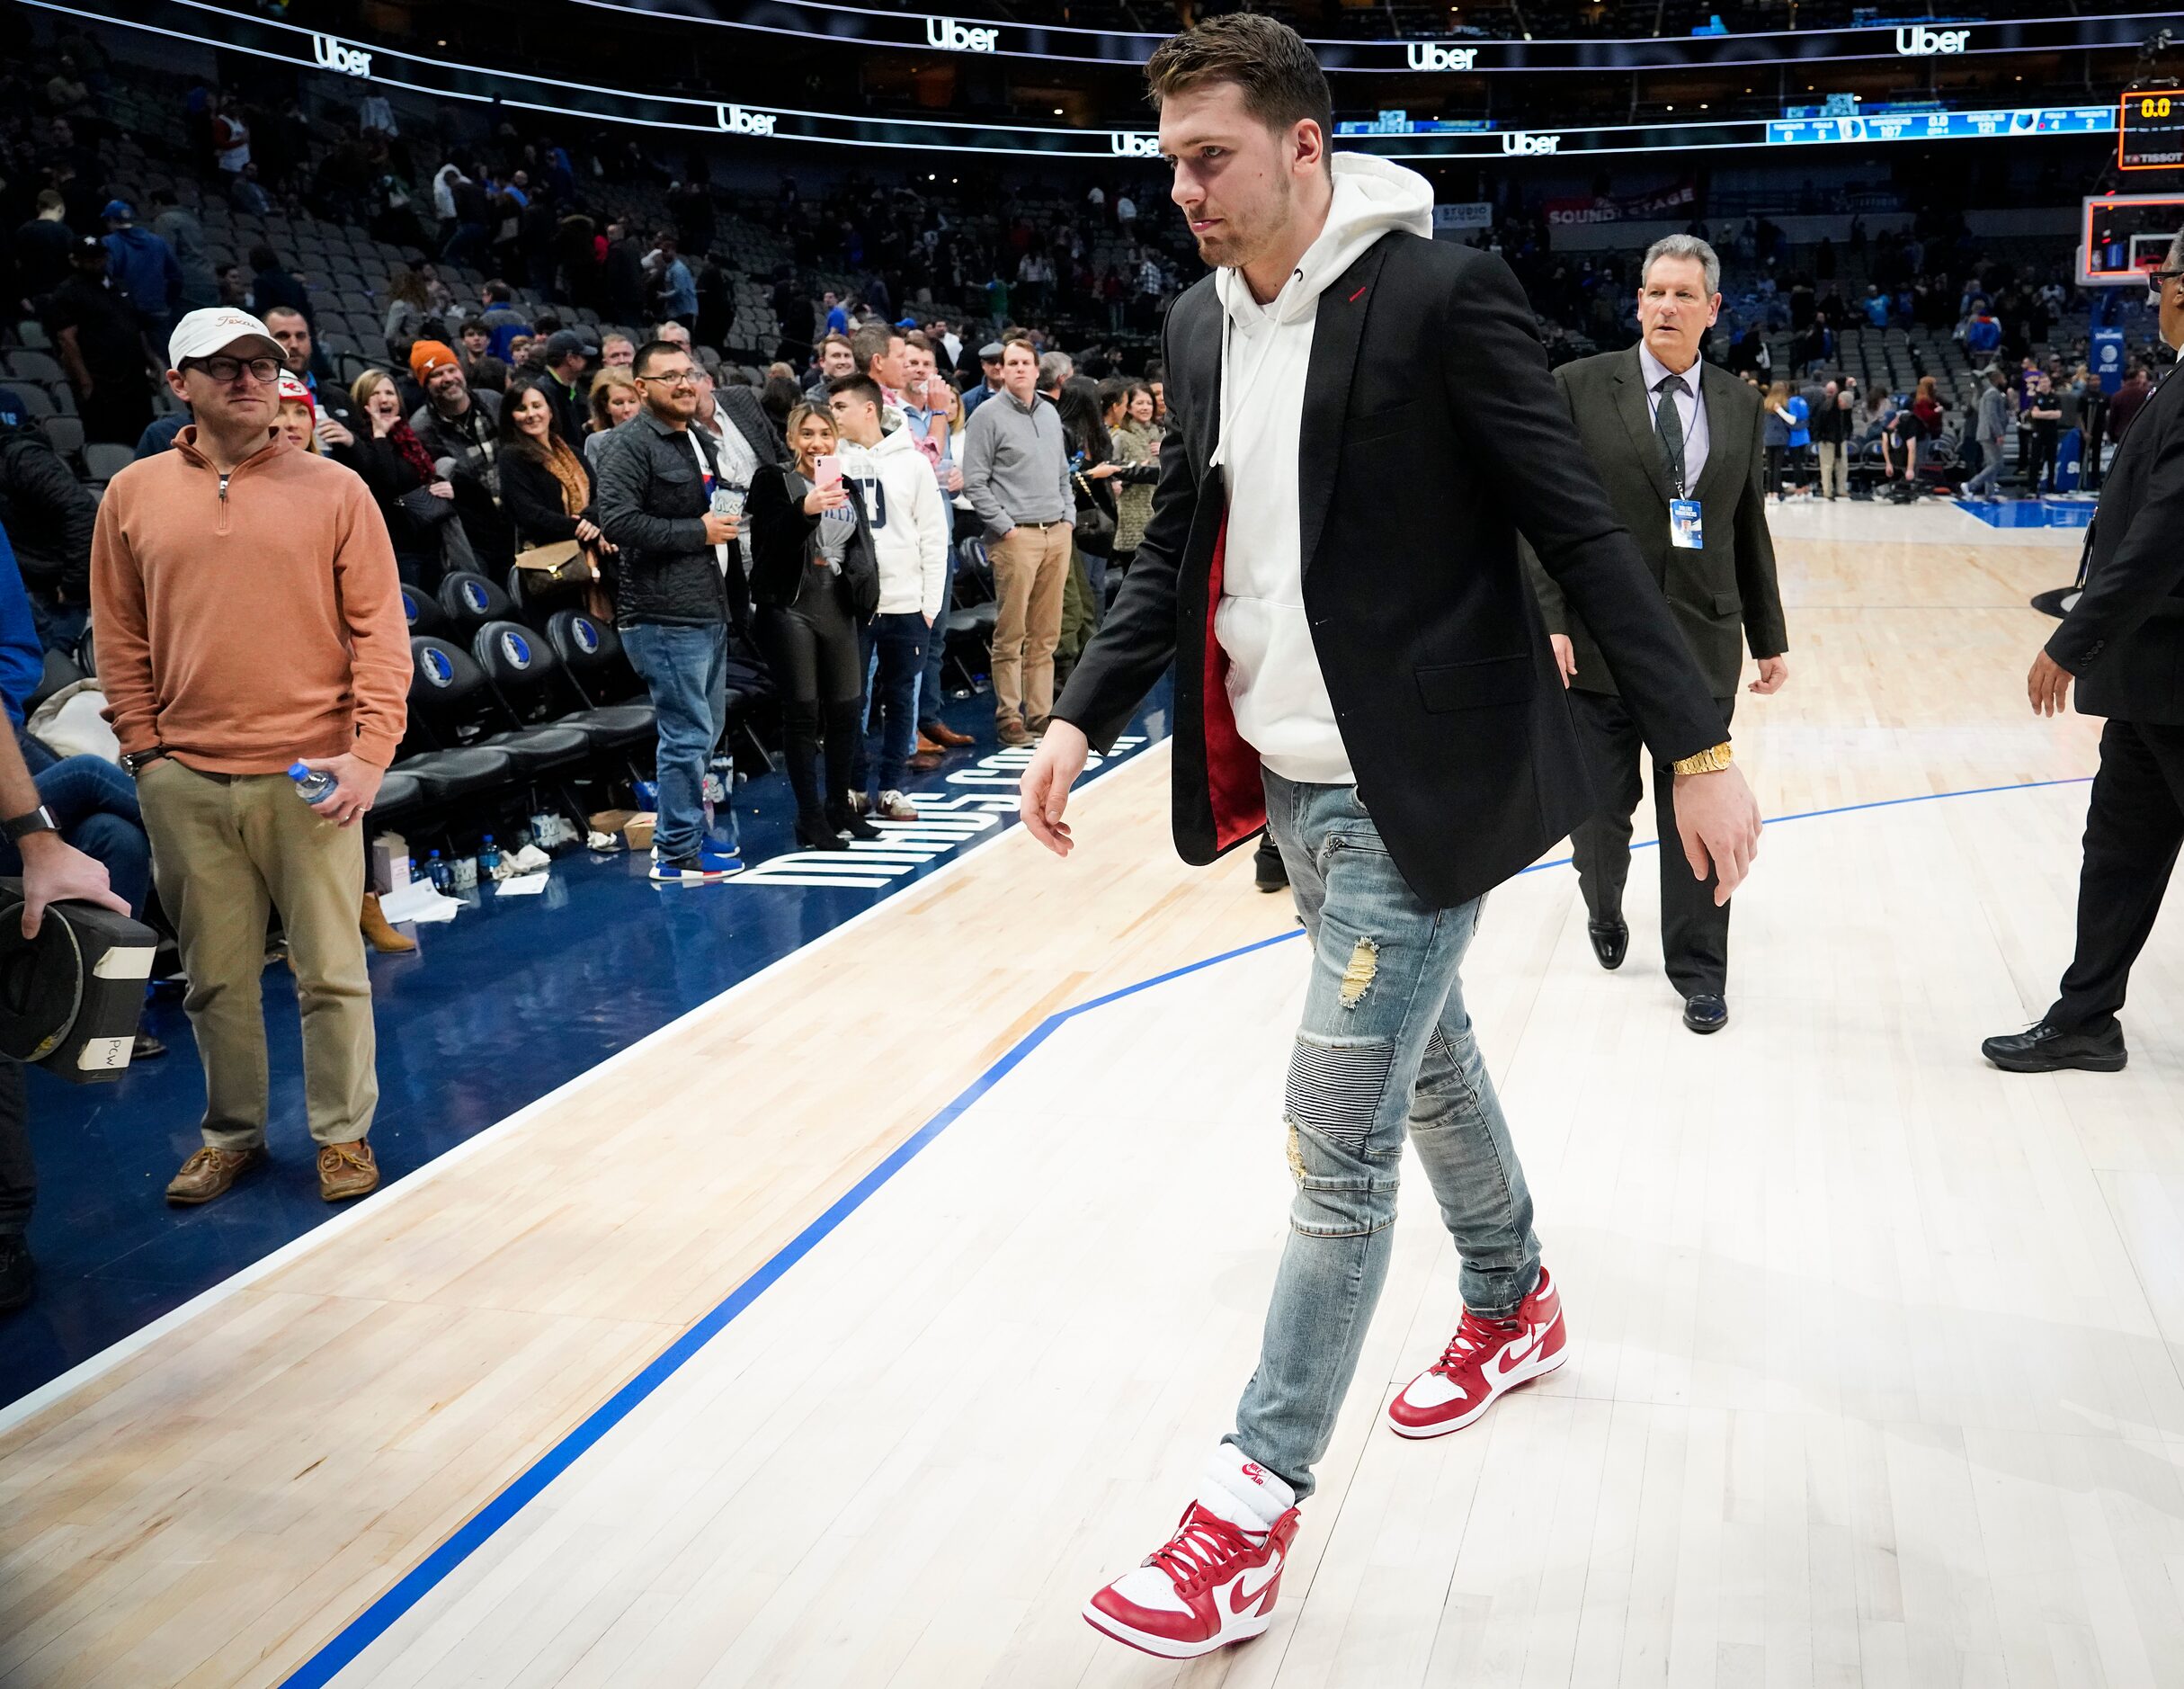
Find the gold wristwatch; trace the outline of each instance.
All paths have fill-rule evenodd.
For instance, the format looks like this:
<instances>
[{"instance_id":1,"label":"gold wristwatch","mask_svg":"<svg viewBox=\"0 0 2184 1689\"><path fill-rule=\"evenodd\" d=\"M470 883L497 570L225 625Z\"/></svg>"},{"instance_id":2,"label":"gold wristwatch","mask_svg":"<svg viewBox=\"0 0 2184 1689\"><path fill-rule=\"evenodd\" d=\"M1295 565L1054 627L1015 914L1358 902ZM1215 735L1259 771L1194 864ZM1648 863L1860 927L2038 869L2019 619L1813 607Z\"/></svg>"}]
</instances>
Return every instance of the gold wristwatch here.
<instances>
[{"instance_id":1,"label":"gold wristwatch","mask_svg":"<svg viewBox=\"0 0 2184 1689\"><path fill-rule=\"evenodd\" d=\"M1729 768L1733 760L1733 746L1726 741L1707 750L1672 764L1672 773L1678 776L1691 775L1717 772Z\"/></svg>"}]
</instances>

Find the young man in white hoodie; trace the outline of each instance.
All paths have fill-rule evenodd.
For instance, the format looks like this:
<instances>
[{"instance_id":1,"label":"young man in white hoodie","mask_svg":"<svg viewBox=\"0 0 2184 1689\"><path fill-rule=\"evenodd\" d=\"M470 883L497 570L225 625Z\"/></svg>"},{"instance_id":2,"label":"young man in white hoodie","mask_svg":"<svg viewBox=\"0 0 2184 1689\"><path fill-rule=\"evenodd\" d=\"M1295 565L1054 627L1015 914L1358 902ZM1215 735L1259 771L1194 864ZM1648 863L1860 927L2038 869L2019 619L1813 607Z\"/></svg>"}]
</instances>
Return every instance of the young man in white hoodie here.
<instances>
[{"instance_id":1,"label":"young man in white hoodie","mask_svg":"<svg viewBox=\"0 0 2184 1689\"><path fill-rule=\"evenodd\" d=\"M1591 601L1587 623L1613 630L1609 659L1658 755L1677 765L1677 819L1695 875L1718 864L1725 898L1757 847L1758 810L1729 760L1718 706L1569 428L1522 292L1500 261L1431 241L1430 184L1383 159L1330 156L1327 84L1295 31L1262 15L1214 17L1163 44L1147 67L1176 201L1216 275L1176 302L1163 337L1172 416L1152 517L1120 596L1079 665L1022 782L1024 821L1056 853L1067 854L1066 795L1093 742L1108 746L1160 674L1175 675L1174 817L1179 848L1200 862L1271 828L1313 944L1311 982L1285 1088L1286 1150L1297 1189L1256 1371L1171 1541L1085 1604L1096 1630L1160 1657L1191 1658L1266 1630L1315 1466L1327 1450L1387 1269L1403 1144L1416 1147L1462 1262L1463 1320L1438 1362L1399 1391L1386 1413L1396 1434L1431 1437L1474 1425L1502 1394L1561 1365L1567 1341L1556 1288L1542 1266L1528 1188L1464 1006L1458 975L1485 890L1537 858L1588 812L1583 758L1515 545L1520 531L1564 590Z\"/></svg>"},{"instance_id":2,"label":"young man in white hoodie","mask_svg":"<svg viewBox=\"0 0 2184 1689\"><path fill-rule=\"evenodd\" d=\"M887 819L916 820L916 811L903 791L915 738L916 693L931 630L940 611L946 586L948 522L931 464L898 412L884 412L879 385L865 375L850 375L829 381L829 401L838 429L843 475L855 486L867 513L881 580L878 613L861 631L866 668L878 652L876 697L884 720L874 813Z\"/></svg>"}]
</instances>

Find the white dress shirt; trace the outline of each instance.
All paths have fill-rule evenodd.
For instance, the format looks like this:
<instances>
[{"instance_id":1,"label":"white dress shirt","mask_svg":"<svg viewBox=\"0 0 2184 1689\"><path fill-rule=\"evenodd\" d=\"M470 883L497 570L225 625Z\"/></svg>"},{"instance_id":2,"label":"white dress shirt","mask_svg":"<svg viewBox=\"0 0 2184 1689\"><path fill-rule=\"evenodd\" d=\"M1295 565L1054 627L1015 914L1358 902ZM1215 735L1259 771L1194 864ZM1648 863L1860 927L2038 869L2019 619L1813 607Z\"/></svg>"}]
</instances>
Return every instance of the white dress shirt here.
<instances>
[{"instance_id":1,"label":"white dress shirt","mask_svg":"<svg viewBox=\"0 0 2184 1689\"><path fill-rule=\"evenodd\" d=\"M1700 388L1704 360L1695 360L1690 368L1680 373L1689 390L1678 396L1677 402L1684 430L1684 458L1686 469L1683 495L1689 497L1698 482L1709 452L1710 431ZM1638 350L1642 376L1646 388L1646 410L1650 421L1659 406L1658 384L1673 373L1641 340Z\"/></svg>"}]
</instances>

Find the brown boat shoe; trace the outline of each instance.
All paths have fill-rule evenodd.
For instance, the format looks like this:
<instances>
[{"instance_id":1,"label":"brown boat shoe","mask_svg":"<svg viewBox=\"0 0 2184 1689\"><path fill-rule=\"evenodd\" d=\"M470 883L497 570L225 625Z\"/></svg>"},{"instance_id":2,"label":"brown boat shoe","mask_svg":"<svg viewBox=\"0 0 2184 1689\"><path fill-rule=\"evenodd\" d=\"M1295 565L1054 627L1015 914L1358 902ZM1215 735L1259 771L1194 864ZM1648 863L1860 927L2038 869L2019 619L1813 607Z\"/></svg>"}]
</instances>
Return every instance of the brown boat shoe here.
<instances>
[{"instance_id":1,"label":"brown boat shoe","mask_svg":"<svg viewBox=\"0 0 2184 1689\"><path fill-rule=\"evenodd\" d=\"M165 1201L177 1207L206 1203L226 1193L239 1175L265 1165L269 1158L265 1147L261 1145L240 1150L225 1150L208 1146L199 1148L185 1162L165 1191Z\"/></svg>"},{"instance_id":2,"label":"brown boat shoe","mask_svg":"<svg viewBox=\"0 0 2184 1689\"><path fill-rule=\"evenodd\" d=\"M381 1178L368 1140L360 1139L350 1142L322 1146L316 1157L322 1198L330 1203L360 1198L378 1188Z\"/></svg>"}]
</instances>

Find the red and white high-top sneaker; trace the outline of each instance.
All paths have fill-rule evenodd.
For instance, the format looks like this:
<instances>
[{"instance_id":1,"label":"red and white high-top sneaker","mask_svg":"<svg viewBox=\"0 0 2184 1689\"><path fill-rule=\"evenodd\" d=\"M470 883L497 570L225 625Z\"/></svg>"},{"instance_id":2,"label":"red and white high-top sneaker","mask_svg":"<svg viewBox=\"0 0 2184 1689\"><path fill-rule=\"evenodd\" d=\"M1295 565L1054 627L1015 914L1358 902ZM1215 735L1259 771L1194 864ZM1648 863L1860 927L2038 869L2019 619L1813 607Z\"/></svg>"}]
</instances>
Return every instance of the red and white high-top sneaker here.
<instances>
[{"instance_id":1,"label":"red and white high-top sneaker","mask_svg":"<svg viewBox=\"0 0 2184 1689\"><path fill-rule=\"evenodd\" d=\"M1194 1658L1260 1634L1270 1626L1286 1558L1301 1518L1288 1485L1225 1443L1211 1463L1201 1496L1186 1509L1175 1535L1138 1567L1095 1593L1082 1610L1086 1621L1103 1634L1167 1659Z\"/></svg>"},{"instance_id":2,"label":"red and white high-top sneaker","mask_svg":"<svg viewBox=\"0 0 2184 1689\"><path fill-rule=\"evenodd\" d=\"M1557 1293L1544 1266L1536 1288L1520 1305L1514 1318L1505 1321L1484 1320L1466 1309L1460 1326L1436 1364L1410 1382L1390 1405L1386 1415L1392 1430L1409 1438L1431 1437L1461 1429L1480 1418L1502 1394L1557 1369L1566 1357L1566 1330Z\"/></svg>"}]
</instances>

